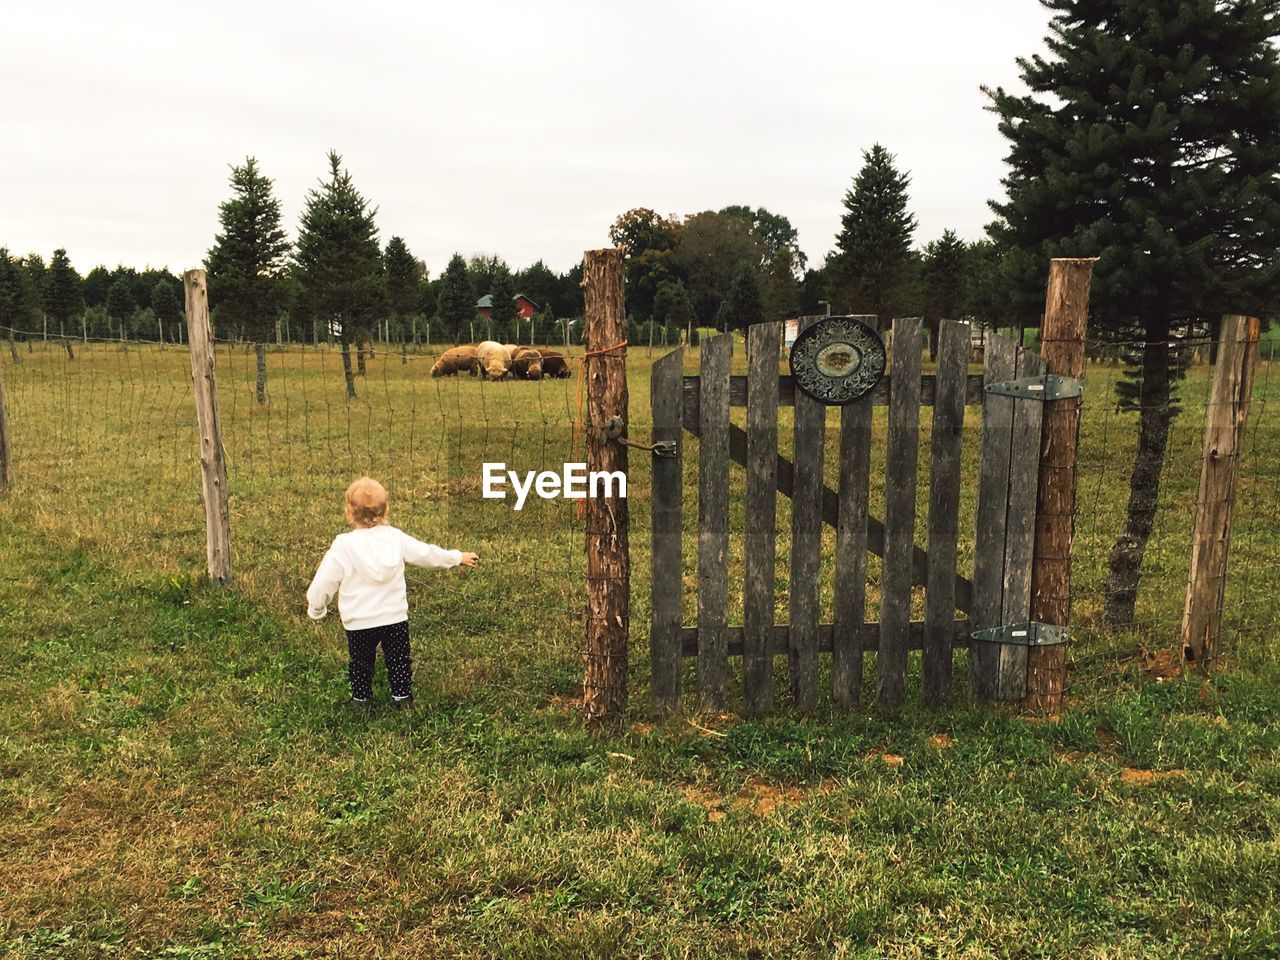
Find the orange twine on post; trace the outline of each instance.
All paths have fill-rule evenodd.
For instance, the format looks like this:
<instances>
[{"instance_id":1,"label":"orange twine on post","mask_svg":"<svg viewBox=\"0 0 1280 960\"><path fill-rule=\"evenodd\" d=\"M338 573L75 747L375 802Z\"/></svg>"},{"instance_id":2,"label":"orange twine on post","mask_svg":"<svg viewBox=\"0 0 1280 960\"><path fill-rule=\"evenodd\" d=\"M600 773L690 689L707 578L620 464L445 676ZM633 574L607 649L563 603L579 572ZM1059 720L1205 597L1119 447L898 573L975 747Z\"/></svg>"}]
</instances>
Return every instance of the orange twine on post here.
<instances>
[{"instance_id":1,"label":"orange twine on post","mask_svg":"<svg viewBox=\"0 0 1280 960\"><path fill-rule=\"evenodd\" d=\"M584 352L581 362L581 371L577 391L577 418L574 424L574 434L571 444L571 451L578 451L580 442L585 448L584 392L588 366L587 362L590 357L606 354L619 349L625 348L628 344L628 340L624 339L612 345L604 348ZM585 514L585 500L578 500L576 506L578 522L582 521Z\"/></svg>"}]
</instances>

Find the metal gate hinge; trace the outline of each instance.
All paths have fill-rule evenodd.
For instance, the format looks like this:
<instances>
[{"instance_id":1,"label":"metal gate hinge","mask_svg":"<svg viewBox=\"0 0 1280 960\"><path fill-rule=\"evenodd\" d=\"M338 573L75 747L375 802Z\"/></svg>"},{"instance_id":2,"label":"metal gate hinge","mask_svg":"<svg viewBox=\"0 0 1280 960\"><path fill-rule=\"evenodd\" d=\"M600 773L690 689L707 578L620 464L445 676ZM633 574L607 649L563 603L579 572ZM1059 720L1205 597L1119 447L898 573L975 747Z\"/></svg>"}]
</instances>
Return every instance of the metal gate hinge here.
<instances>
[{"instance_id":1,"label":"metal gate hinge","mask_svg":"<svg viewBox=\"0 0 1280 960\"><path fill-rule=\"evenodd\" d=\"M1068 639L1068 627L1033 621L1020 622L976 630L971 633L971 639L986 642L1023 645L1028 646L1045 646L1066 643Z\"/></svg>"},{"instance_id":2,"label":"metal gate hinge","mask_svg":"<svg viewBox=\"0 0 1280 960\"><path fill-rule=\"evenodd\" d=\"M1050 374L1043 374L1037 376L989 383L985 385L985 392L993 394L1018 398L1029 398L1049 401L1082 396L1084 389L1084 379Z\"/></svg>"}]
</instances>

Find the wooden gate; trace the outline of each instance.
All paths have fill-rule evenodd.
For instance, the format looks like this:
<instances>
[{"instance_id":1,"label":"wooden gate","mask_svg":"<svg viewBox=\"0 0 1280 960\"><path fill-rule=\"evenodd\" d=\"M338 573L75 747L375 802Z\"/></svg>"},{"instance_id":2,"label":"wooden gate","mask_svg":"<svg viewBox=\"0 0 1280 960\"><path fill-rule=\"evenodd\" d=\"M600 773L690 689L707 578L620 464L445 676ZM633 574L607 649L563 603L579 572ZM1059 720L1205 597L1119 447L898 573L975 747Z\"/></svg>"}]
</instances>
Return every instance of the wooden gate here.
<instances>
[{"instance_id":1,"label":"wooden gate","mask_svg":"<svg viewBox=\"0 0 1280 960\"><path fill-rule=\"evenodd\" d=\"M823 481L828 409L797 390L792 377L779 374L781 323L758 324L749 331L747 376L730 376L731 335L703 341L699 376L684 376L682 349L661 358L652 369L653 440L666 455L654 457L651 646L653 707L665 713L680 708L683 659L696 657L697 707L716 711L727 703L730 657L742 657L743 696L749 712L767 712L774 704L774 657L788 657L791 701L807 712L817 705L820 655L830 654L831 697L839 708L859 703L866 655L874 652L878 703L893 708L906 697L909 651L922 650L922 694L932 703L951 695L953 651L969 647L970 687L980 699L1023 696L1029 641L1010 626L998 642L970 641L973 631L1028 622L1043 402L987 391L990 385L1043 374L1041 357L1000 336L988 336L982 374L968 374L969 324L942 321L936 374L922 375L923 325L916 319L893 323L889 372L870 395L838 409L837 490ZM682 435L698 437L697 605L695 625L683 624ZM746 468L743 526L743 601L738 624L728 608L731 462ZM960 518L962 428L966 406L982 407L976 517ZM777 494L792 498L787 623L776 623ZM868 501L874 406L888 404L883 517L873 516ZM933 407L928 471L927 550L915 545L921 406ZM833 622L819 622L823 523L834 528ZM884 560L878 621L866 617L867 553ZM778 407L794 406L793 460L778 453ZM958 540L973 529L975 562L972 580L957 573ZM924 586L923 619L912 619L914 587ZM731 422L730 407L746 407L746 430Z\"/></svg>"}]
</instances>

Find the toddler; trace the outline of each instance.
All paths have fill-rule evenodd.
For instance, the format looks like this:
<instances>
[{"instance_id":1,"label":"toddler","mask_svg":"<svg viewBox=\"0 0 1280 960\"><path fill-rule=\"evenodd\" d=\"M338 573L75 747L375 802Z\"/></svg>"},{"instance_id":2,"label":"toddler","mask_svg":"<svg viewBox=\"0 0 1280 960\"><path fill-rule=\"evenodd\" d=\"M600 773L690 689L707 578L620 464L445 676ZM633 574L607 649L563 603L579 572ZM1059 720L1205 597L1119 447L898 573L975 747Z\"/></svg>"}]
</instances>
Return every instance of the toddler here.
<instances>
[{"instance_id":1,"label":"toddler","mask_svg":"<svg viewBox=\"0 0 1280 960\"><path fill-rule=\"evenodd\" d=\"M354 707L368 709L372 701L372 683L377 647L381 642L394 706L404 709L412 705L408 607L404 570L405 564L437 569L476 565L477 554L445 549L422 542L387 524L388 504L386 489L375 480L362 476L351 484L345 494L345 516L355 529L338 535L322 560L307 593L308 615L317 622L325 617L330 600L337 594L339 611L348 640L351 701Z\"/></svg>"}]
</instances>

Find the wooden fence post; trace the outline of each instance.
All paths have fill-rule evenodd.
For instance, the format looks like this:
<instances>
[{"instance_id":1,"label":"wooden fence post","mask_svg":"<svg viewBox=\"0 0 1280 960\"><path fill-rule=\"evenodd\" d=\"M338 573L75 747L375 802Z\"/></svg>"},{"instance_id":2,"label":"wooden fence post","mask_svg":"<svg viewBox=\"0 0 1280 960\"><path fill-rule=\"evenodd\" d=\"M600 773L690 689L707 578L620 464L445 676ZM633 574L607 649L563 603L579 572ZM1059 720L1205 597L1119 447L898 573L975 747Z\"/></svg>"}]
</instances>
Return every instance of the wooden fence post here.
<instances>
[{"instance_id":1,"label":"wooden fence post","mask_svg":"<svg viewBox=\"0 0 1280 960\"><path fill-rule=\"evenodd\" d=\"M0 492L6 491L10 484L10 448L6 409L3 370L4 365L0 364Z\"/></svg>"},{"instance_id":2,"label":"wooden fence post","mask_svg":"<svg viewBox=\"0 0 1280 960\"><path fill-rule=\"evenodd\" d=\"M1069 626L1072 551L1074 535L1075 478L1078 432L1083 398L1079 396L1048 401L1043 414L1031 586L1030 620L1063 626ZM1081 379L1084 373L1084 351L1092 270L1096 258L1062 259L1051 260L1040 342L1041 354L1047 374ZM1055 713L1061 709L1065 678L1065 643L1030 647L1027 656L1027 683L1023 709Z\"/></svg>"},{"instance_id":3,"label":"wooden fence post","mask_svg":"<svg viewBox=\"0 0 1280 960\"><path fill-rule=\"evenodd\" d=\"M203 501L205 506L208 572L211 579L224 585L230 578L230 538L226 460L222 440L215 372L215 360L209 319L205 270L188 270L184 275L185 302L199 438Z\"/></svg>"},{"instance_id":4,"label":"wooden fence post","mask_svg":"<svg viewBox=\"0 0 1280 960\"><path fill-rule=\"evenodd\" d=\"M1185 659L1206 668L1220 653L1220 632L1235 491L1251 392L1258 358L1259 318L1228 316L1223 318L1206 419L1202 464L1188 584L1181 633Z\"/></svg>"},{"instance_id":5,"label":"wooden fence post","mask_svg":"<svg viewBox=\"0 0 1280 960\"><path fill-rule=\"evenodd\" d=\"M628 505L615 486L609 496L588 497L586 504L587 597L584 653L583 716L588 725L619 720L625 708L627 696L630 567ZM617 415L626 423L628 402L625 357L626 318L623 299L624 281L623 250L611 248L585 252L583 266L585 333L584 377L587 397L585 423L588 473L599 471L610 473L627 471L627 447L603 437L606 419Z\"/></svg>"},{"instance_id":6,"label":"wooden fence post","mask_svg":"<svg viewBox=\"0 0 1280 960\"><path fill-rule=\"evenodd\" d=\"M675 456L653 459L652 493L651 620L650 642L651 656L651 691L654 713L660 716L679 710L681 689L682 644L681 638L683 585L682 580L682 396L683 348L678 348L655 362L651 372L652 442L675 444Z\"/></svg>"}]
</instances>

